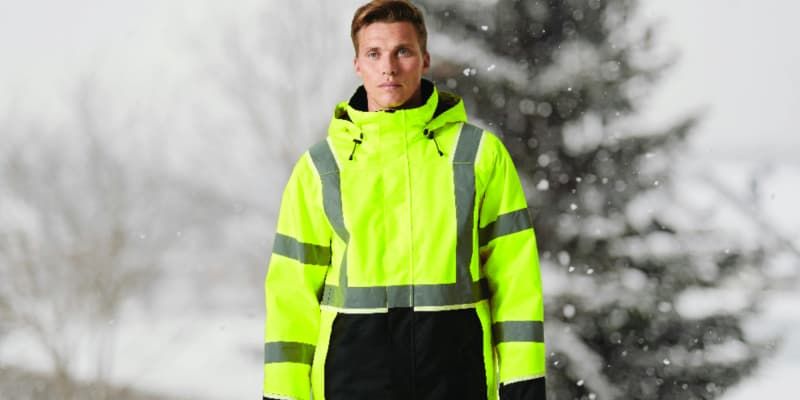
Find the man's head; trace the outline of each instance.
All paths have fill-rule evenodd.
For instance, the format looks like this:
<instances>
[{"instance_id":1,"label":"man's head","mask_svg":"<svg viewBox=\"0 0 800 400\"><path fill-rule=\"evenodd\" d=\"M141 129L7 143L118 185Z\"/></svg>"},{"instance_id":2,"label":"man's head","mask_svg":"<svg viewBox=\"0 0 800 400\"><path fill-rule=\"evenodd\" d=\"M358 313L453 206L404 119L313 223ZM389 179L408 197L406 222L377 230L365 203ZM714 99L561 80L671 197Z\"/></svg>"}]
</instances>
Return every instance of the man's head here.
<instances>
[{"instance_id":1,"label":"man's head","mask_svg":"<svg viewBox=\"0 0 800 400\"><path fill-rule=\"evenodd\" d=\"M402 0L374 0L359 8L354 15L351 27L351 35L355 51L354 65L356 72L362 79L367 93L368 107L369 111L391 108L405 108L418 106L422 102L420 86L422 74L429 69L430 59L427 49L427 32L422 14L419 9L408 1Z\"/></svg>"}]
</instances>

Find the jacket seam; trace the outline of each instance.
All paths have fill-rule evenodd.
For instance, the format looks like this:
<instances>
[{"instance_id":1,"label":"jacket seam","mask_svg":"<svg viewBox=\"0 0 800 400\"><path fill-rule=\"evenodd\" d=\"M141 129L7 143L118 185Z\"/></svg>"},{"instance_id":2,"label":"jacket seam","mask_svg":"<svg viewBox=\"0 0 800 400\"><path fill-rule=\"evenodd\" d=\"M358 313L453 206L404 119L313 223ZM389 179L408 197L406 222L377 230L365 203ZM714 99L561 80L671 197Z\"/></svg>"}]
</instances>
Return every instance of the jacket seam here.
<instances>
[{"instance_id":1,"label":"jacket seam","mask_svg":"<svg viewBox=\"0 0 800 400\"><path fill-rule=\"evenodd\" d=\"M290 396L282 395L274 393L264 392L263 395L264 398L269 398L279 400L302 400L301 398Z\"/></svg>"},{"instance_id":2,"label":"jacket seam","mask_svg":"<svg viewBox=\"0 0 800 400\"><path fill-rule=\"evenodd\" d=\"M502 385L508 385L516 383L528 381L537 379L542 378L546 376L546 373L540 373L538 374L525 376L512 379L505 381L500 381L501 386Z\"/></svg>"}]
</instances>

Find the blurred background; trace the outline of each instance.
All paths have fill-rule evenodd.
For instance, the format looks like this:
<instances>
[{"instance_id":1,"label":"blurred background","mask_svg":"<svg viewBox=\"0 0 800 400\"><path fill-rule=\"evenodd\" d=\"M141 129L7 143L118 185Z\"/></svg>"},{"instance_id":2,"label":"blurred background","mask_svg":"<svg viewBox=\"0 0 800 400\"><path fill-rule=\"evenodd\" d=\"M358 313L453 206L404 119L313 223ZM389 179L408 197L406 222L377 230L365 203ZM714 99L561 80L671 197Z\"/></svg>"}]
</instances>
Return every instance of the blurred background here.
<instances>
[{"instance_id":1,"label":"blurred background","mask_svg":"<svg viewBox=\"0 0 800 400\"><path fill-rule=\"evenodd\" d=\"M280 195L294 161L324 133L335 103L348 98L359 82L353 72L349 22L360 1L176 0L0 1L0 399L246 399L260 396L263 328L263 280L271 249ZM793 381L800 372L800 162L800 135L792 118L800 107L798 3L787 0L471 0L419 1L426 13L433 64L429 76L440 88L461 94L473 119L502 136L523 178L538 238L546 300L546 341L548 349L548 399L778 399L796 391Z\"/></svg>"}]
</instances>

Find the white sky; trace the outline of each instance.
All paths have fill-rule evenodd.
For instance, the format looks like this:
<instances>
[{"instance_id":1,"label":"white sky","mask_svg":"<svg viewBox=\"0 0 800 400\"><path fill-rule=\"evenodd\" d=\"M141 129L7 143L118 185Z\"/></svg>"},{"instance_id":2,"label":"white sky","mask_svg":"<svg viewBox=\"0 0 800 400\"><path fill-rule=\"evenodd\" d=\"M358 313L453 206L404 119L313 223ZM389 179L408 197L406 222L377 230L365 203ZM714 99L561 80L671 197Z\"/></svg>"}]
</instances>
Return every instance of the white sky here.
<instances>
[{"instance_id":1,"label":"white sky","mask_svg":"<svg viewBox=\"0 0 800 400\"><path fill-rule=\"evenodd\" d=\"M800 12L800 2L789 0L642 0L644 14L654 17L663 16L662 37L665 42L681 51L681 58L655 92L648 115L654 120L669 120L670 116L695 109L706 108L706 117L692 142L700 155L714 159L739 160L743 159L774 160L796 163L800 140L796 121L792 120L800 107L800 46L797 42L800 32L797 16Z\"/></svg>"},{"instance_id":2,"label":"white sky","mask_svg":"<svg viewBox=\"0 0 800 400\"><path fill-rule=\"evenodd\" d=\"M670 71L653 93L645 117L648 121L667 122L691 110L705 109L708 113L692 140L694 148L704 157L715 159L779 159L786 162L796 162L795 149L800 149L800 133L791 119L800 107L800 47L795 41L800 35L800 26L795 20L800 13L800 2L788 0L644 0L642 10L648 18L662 19L660 42L681 52L678 64ZM192 61L181 55L188 53L187 32L201 32L204 26L212 33L221 19L252 10L259 0L239 0L235 3L197 0L76 0L69 2L50 0L0 1L0 105L12 96L23 104L45 114L65 101L61 96L77 75L111 70L121 92L142 90L156 73L162 79L169 75L178 80Z\"/></svg>"}]
</instances>

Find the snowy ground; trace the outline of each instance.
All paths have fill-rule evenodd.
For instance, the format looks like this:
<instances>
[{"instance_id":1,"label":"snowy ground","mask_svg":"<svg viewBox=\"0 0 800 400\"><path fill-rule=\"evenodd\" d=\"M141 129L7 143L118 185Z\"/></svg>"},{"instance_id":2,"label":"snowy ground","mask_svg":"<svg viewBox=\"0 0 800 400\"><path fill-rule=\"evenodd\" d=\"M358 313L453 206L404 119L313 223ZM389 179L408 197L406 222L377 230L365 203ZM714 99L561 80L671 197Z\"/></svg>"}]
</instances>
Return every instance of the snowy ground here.
<instances>
[{"instance_id":1,"label":"snowy ground","mask_svg":"<svg viewBox=\"0 0 800 400\"><path fill-rule=\"evenodd\" d=\"M220 400L258 398L261 388L263 317L252 313L203 314L199 309L179 315L149 315L138 312L129 313L120 324L117 339L115 360L111 370L111 381L115 386L135 388L153 393L160 393L171 399ZM0 345L0 358L3 364L18 366L28 370L46 372L48 363L36 344L28 336L17 334L6 338ZM85 355L86 360L77 360L75 370L83 379L93 379L94 370L89 366L94 355L89 349Z\"/></svg>"}]
</instances>

